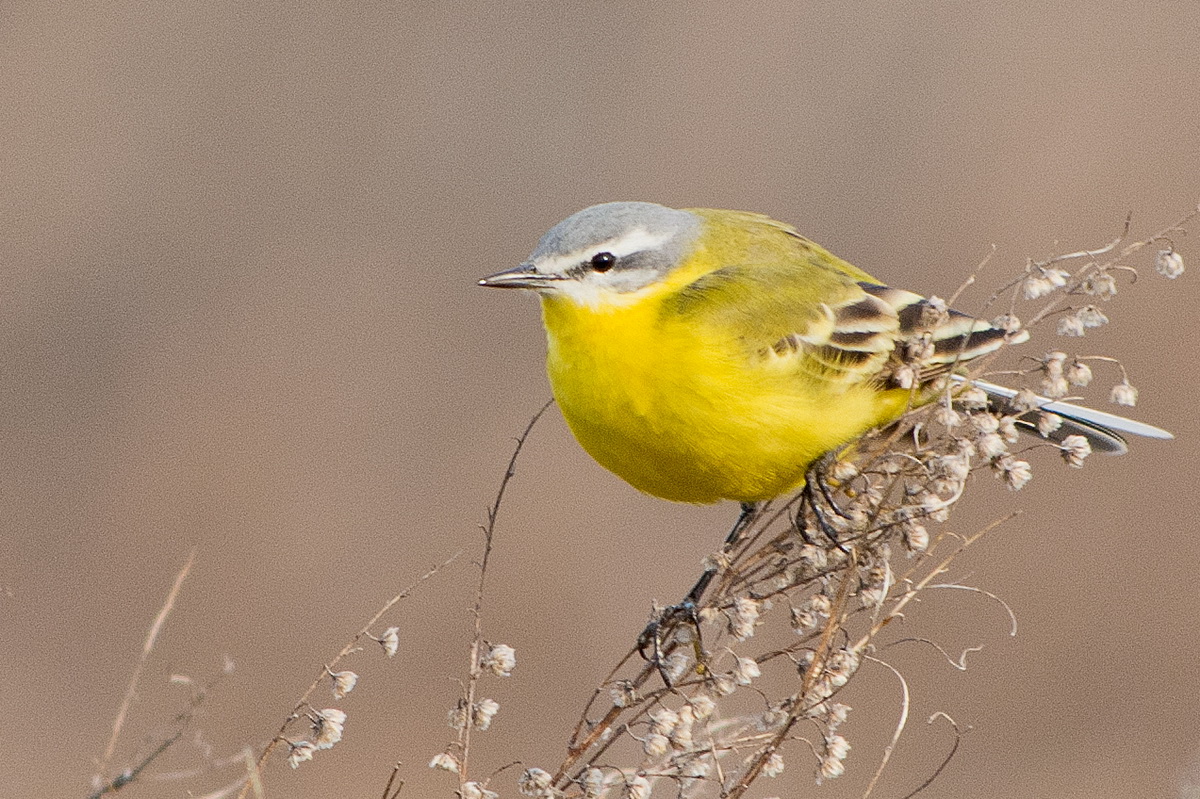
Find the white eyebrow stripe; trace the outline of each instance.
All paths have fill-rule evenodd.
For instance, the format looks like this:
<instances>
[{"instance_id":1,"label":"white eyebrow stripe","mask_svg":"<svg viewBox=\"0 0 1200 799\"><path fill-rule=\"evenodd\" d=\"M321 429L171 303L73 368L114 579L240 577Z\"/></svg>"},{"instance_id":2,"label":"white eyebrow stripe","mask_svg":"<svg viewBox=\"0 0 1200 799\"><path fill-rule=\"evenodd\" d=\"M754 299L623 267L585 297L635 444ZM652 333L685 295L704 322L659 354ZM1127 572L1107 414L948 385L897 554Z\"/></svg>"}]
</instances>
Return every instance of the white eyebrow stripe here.
<instances>
[{"instance_id":1,"label":"white eyebrow stripe","mask_svg":"<svg viewBox=\"0 0 1200 799\"><path fill-rule=\"evenodd\" d=\"M673 236L670 232L652 233L646 229L639 227L606 241L551 258L540 262L538 268L547 273L564 274L570 269L588 260L594 255L601 252L609 252L619 258L643 251L658 248Z\"/></svg>"},{"instance_id":2,"label":"white eyebrow stripe","mask_svg":"<svg viewBox=\"0 0 1200 799\"><path fill-rule=\"evenodd\" d=\"M609 240L588 250L591 253L607 251L618 257L626 256L636 252L655 249L659 247L671 238L672 234L667 232L652 233L646 229L638 227L620 236Z\"/></svg>"}]
</instances>

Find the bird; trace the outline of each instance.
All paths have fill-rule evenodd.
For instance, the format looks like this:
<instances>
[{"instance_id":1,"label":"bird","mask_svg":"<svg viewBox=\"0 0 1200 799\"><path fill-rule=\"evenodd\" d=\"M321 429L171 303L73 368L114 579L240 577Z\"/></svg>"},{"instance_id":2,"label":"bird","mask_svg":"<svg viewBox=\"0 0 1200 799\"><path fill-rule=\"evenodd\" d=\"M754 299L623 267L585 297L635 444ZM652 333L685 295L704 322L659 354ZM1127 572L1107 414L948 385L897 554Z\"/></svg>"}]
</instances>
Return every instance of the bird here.
<instances>
[{"instance_id":1,"label":"bird","mask_svg":"<svg viewBox=\"0 0 1200 799\"><path fill-rule=\"evenodd\" d=\"M1025 342L1029 333L946 308L943 301L889 286L801 235L794 227L757 213L703 208L676 209L648 202L608 202L580 210L546 231L526 262L478 281L483 287L527 289L539 294L547 342L547 371L555 400L576 439L597 462L642 492L668 500L704 504L733 499L747 508L803 487L808 468L817 460L939 395L939 377L962 380L960 367L1003 346ZM1058 437L1074 431L1086 436L1096 451L1119 453L1127 449L1121 433L1170 439L1168 431L1100 411L1039 397L1038 407L1064 418ZM1015 390L974 380L1000 406L1017 395Z\"/></svg>"}]
</instances>

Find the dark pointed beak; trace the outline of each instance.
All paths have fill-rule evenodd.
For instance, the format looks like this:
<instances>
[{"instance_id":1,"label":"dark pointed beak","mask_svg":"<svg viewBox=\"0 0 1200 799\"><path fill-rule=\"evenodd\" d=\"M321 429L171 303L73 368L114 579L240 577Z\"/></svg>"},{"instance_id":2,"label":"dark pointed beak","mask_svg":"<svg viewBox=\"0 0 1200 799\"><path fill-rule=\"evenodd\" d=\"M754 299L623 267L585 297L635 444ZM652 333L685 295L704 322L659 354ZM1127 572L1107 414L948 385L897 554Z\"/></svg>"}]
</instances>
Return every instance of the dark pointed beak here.
<instances>
[{"instance_id":1,"label":"dark pointed beak","mask_svg":"<svg viewBox=\"0 0 1200 799\"><path fill-rule=\"evenodd\" d=\"M545 288L554 282L563 279L559 276L539 273L531 264L527 263L515 268L488 276L479 281L478 285L486 287L538 289Z\"/></svg>"}]
</instances>

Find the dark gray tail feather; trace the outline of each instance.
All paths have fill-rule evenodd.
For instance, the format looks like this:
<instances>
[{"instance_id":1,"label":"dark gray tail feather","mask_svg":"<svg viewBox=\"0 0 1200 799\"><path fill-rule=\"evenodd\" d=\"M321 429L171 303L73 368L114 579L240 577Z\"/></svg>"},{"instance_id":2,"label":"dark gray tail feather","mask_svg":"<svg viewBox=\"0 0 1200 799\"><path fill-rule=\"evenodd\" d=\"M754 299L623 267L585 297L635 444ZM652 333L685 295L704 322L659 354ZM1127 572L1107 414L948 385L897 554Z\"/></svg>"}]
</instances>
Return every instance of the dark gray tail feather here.
<instances>
[{"instance_id":1,"label":"dark gray tail feather","mask_svg":"<svg viewBox=\"0 0 1200 799\"><path fill-rule=\"evenodd\" d=\"M1166 430L1117 415L1069 403L1038 397L1039 409L1018 416L1017 425L1035 435L1039 435L1037 431L1038 412L1043 411L1053 413L1063 418L1063 424L1046 438L1059 443L1067 436L1075 434L1084 436L1089 442L1093 451L1108 454L1123 454L1129 449L1121 433L1156 439L1173 439L1173 435ZM998 410L1005 413L1012 412L1009 402L1018 392L1013 389L977 380L967 381L963 378L955 378L980 388L994 400Z\"/></svg>"}]
</instances>

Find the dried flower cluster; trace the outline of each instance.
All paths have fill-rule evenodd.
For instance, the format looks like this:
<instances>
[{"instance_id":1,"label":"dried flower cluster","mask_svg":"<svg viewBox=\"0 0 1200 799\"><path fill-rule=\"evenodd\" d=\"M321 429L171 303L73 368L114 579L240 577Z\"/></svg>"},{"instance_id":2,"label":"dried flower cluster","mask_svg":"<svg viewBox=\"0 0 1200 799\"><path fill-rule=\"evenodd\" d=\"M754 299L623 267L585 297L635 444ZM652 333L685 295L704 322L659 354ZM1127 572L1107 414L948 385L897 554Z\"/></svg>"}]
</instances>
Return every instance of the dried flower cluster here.
<instances>
[{"instance_id":1,"label":"dried flower cluster","mask_svg":"<svg viewBox=\"0 0 1200 799\"><path fill-rule=\"evenodd\" d=\"M306 711L304 715L310 726L310 734L307 739L293 740L281 734L279 739L289 747L288 764L296 769L301 763L311 760L318 751L329 749L342 740L347 714L342 710L335 708L316 709L305 702ZM350 670L342 670L335 672L326 667L326 672L334 699L342 700L355 689L359 681L359 674ZM388 627L379 638L365 634L379 643L386 656L392 658L399 649L399 627Z\"/></svg>"}]
</instances>

